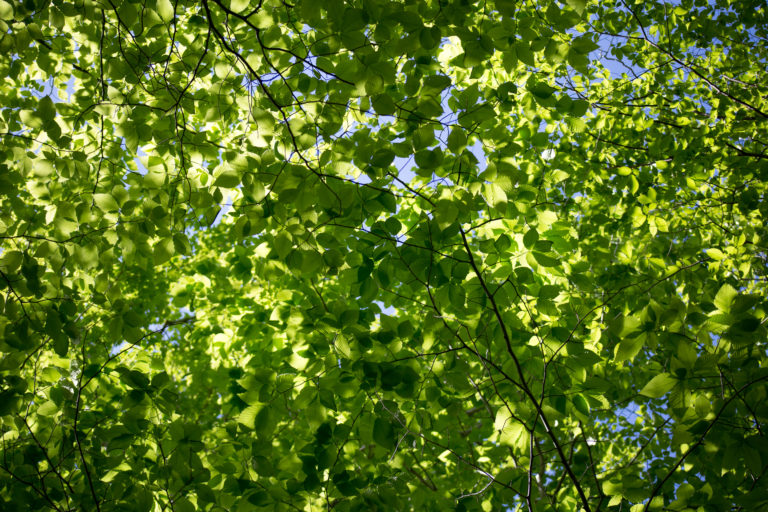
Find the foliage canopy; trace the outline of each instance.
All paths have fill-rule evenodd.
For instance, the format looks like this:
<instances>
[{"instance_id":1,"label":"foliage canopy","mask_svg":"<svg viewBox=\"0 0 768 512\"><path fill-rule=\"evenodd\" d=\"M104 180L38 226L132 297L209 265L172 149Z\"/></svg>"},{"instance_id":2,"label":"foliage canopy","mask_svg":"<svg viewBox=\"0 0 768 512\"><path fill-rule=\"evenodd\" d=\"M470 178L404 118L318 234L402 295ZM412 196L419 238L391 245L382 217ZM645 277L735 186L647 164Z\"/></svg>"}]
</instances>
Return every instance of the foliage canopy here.
<instances>
[{"instance_id":1,"label":"foliage canopy","mask_svg":"<svg viewBox=\"0 0 768 512\"><path fill-rule=\"evenodd\" d=\"M685 0L681 2L456 0L0 0L0 205L0 508L7 510L187 511L338 510L720 511L765 509L768 412L766 257L768 206L768 18L764 1Z\"/></svg>"}]
</instances>

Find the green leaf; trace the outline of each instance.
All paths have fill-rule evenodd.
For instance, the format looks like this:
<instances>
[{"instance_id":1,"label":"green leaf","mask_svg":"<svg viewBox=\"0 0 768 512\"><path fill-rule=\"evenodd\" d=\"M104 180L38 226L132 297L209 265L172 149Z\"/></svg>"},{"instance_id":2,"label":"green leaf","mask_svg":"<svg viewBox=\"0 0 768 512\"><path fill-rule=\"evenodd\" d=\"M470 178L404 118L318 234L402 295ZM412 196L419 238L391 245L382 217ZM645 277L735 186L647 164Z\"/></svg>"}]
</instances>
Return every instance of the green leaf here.
<instances>
[{"instance_id":1,"label":"green leaf","mask_svg":"<svg viewBox=\"0 0 768 512\"><path fill-rule=\"evenodd\" d=\"M526 248L532 249L539 238L539 235L535 228L530 228L523 237L523 243Z\"/></svg>"},{"instance_id":2,"label":"green leaf","mask_svg":"<svg viewBox=\"0 0 768 512\"><path fill-rule=\"evenodd\" d=\"M395 446L395 439L394 430L390 422L381 418L376 418L373 425L372 437L375 442L381 446L389 450L393 449Z\"/></svg>"},{"instance_id":3,"label":"green leaf","mask_svg":"<svg viewBox=\"0 0 768 512\"><path fill-rule=\"evenodd\" d=\"M175 15L173 3L169 0L157 0L157 10L160 17L164 22L168 23L174 19Z\"/></svg>"},{"instance_id":4,"label":"green leaf","mask_svg":"<svg viewBox=\"0 0 768 512\"><path fill-rule=\"evenodd\" d=\"M166 174L158 170L153 170L148 172L144 176L143 180L145 185L149 188L160 188L165 182Z\"/></svg>"},{"instance_id":5,"label":"green leaf","mask_svg":"<svg viewBox=\"0 0 768 512\"><path fill-rule=\"evenodd\" d=\"M184 255L189 253L191 248L189 242L187 238L184 234L180 233L174 233L173 238L173 244L175 252Z\"/></svg>"},{"instance_id":6,"label":"green leaf","mask_svg":"<svg viewBox=\"0 0 768 512\"><path fill-rule=\"evenodd\" d=\"M580 394L575 394L572 399L574 406L579 412L588 417L590 410L589 405L584 397Z\"/></svg>"},{"instance_id":7,"label":"green leaf","mask_svg":"<svg viewBox=\"0 0 768 512\"><path fill-rule=\"evenodd\" d=\"M559 260L543 253L538 252L533 250L532 254L536 262L545 267L555 267L559 266Z\"/></svg>"},{"instance_id":8,"label":"green leaf","mask_svg":"<svg viewBox=\"0 0 768 512\"><path fill-rule=\"evenodd\" d=\"M726 313L730 312L733 303L738 294L738 293L730 284L724 284L718 291L714 299L715 306L721 311Z\"/></svg>"},{"instance_id":9,"label":"green leaf","mask_svg":"<svg viewBox=\"0 0 768 512\"><path fill-rule=\"evenodd\" d=\"M467 137L463 129L459 127L453 127L448 137L447 144L448 148L455 153L457 153L465 147L467 143Z\"/></svg>"},{"instance_id":10,"label":"green leaf","mask_svg":"<svg viewBox=\"0 0 768 512\"><path fill-rule=\"evenodd\" d=\"M371 165L375 167L381 168L385 168L389 166L394 160L396 155L393 151L389 149L384 148L378 150L372 155L371 160Z\"/></svg>"},{"instance_id":11,"label":"green leaf","mask_svg":"<svg viewBox=\"0 0 768 512\"><path fill-rule=\"evenodd\" d=\"M40 100L38 104L38 116L42 119L44 124L49 124L55 117L56 113L56 109L54 104L50 96L43 96Z\"/></svg>"},{"instance_id":12,"label":"green leaf","mask_svg":"<svg viewBox=\"0 0 768 512\"><path fill-rule=\"evenodd\" d=\"M442 228L446 227L455 221L459 215L454 203L448 200L440 200L435 204L434 217Z\"/></svg>"},{"instance_id":13,"label":"green leaf","mask_svg":"<svg viewBox=\"0 0 768 512\"><path fill-rule=\"evenodd\" d=\"M53 347L56 354L60 357L66 357L69 347L69 338L61 333L60 333L53 337Z\"/></svg>"},{"instance_id":14,"label":"green leaf","mask_svg":"<svg viewBox=\"0 0 768 512\"><path fill-rule=\"evenodd\" d=\"M586 0L566 0L567 5L572 8L580 15L582 15L585 9L587 4Z\"/></svg>"},{"instance_id":15,"label":"green leaf","mask_svg":"<svg viewBox=\"0 0 768 512\"><path fill-rule=\"evenodd\" d=\"M524 41L517 41L514 46L515 52L518 59L525 64L529 66L536 66L534 55L530 48L529 44Z\"/></svg>"},{"instance_id":16,"label":"green leaf","mask_svg":"<svg viewBox=\"0 0 768 512\"><path fill-rule=\"evenodd\" d=\"M9 20L13 19L14 12L12 4L9 3L3 0L0 0L0 20Z\"/></svg>"},{"instance_id":17,"label":"green leaf","mask_svg":"<svg viewBox=\"0 0 768 512\"><path fill-rule=\"evenodd\" d=\"M317 251L313 250L309 250L302 253L302 263L301 268L302 272L308 274L316 272L322 268L324 263L323 256Z\"/></svg>"},{"instance_id":18,"label":"green leaf","mask_svg":"<svg viewBox=\"0 0 768 512\"><path fill-rule=\"evenodd\" d=\"M95 204L103 211L108 212L114 212L119 210L119 206L117 202L113 196L109 194L104 194L100 193L93 196Z\"/></svg>"},{"instance_id":19,"label":"green leaf","mask_svg":"<svg viewBox=\"0 0 768 512\"><path fill-rule=\"evenodd\" d=\"M153 260L155 265L161 264L169 260L173 255L175 251L174 242L172 238L164 238L155 243L153 247Z\"/></svg>"},{"instance_id":20,"label":"green leaf","mask_svg":"<svg viewBox=\"0 0 768 512\"><path fill-rule=\"evenodd\" d=\"M229 6L232 11L239 13L241 13L247 9L250 5L250 0L230 0Z\"/></svg>"},{"instance_id":21,"label":"green leaf","mask_svg":"<svg viewBox=\"0 0 768 512\"><path fill-rule=\"evenodd\" d=\"M260 507L264 507L271 503L271 501L269 498L269 494L265 491L257 491L247 496L247 501L253 505Z\"/></svg>"},{"instance_id":22,"label":"green leaf","mask_svg":"<svg viewBox=\"0 0 768 512\"><path fill-rule=\"evenodd\" d=\"M495 418L494 427L499 433L499 442L504 445L514 448L521 453L526 450L529 443L529 437L528 432L524 425L512 417L511 413L507 407L503 407L498 410Z\"/></svg>"},{"instance_id":23,"label":"green leaf","mask_svg":"<svg viewBox=\"0 0 768 512\"><path fill-rule=\"evenodd\" d=\"M237 187L240 183L240 176L238 172L234 169L225 165L221 167L219 174L218 172L214 182L214 186L225 188L233 188Z\"/></svg>"},{"instance_id":24,"label":"green leaf","mask_svg":"<svg viewBox=\"0 0 768 512\"><path fill-rule=\"evenodd\" d=\"M448 76L442 75L433 75L425 78L423 82L423 87L426 93L439 93L450 86L452 82Z\"/></svg>"},{"instance_id":25,"label":"green leaf","mask_svg":"<svg viewBox=\"0 0 768 512\"><path fill-rule=\"evenodd\" d=\"M387 116L394 114L396 112L397 108L393 100L389 95L385 93L386 94L380 94L373 97L371 103L376 113L380 115Z\"/></svg>"},{"instance_id":26,"label":"green leaf","mask_svg":"<svg viewBox=\"0 0 768 512\"><path fill-rule=\"evenodd\" d=\"M706 254L712 258L713 259L717 261L724 260L725 256L720 250L713 248L711 248L706 250Z\"/></svg>"},{"instance_id":27,"label":"green leaf","mask_svg":"<svg viewBox=\"0 0 768 512\"><path fill-rule=\"evenodd\" d=\"M746 317L740 319L736 322L730 327L729 332L736 333L742 333L746 334L755 332L761 324L760 320L754 317Z\"/></svg>"},{"instance_id":28,"label":"green leaf","mask_svg":"<svg viewBox=\"0 0 768 512\"><path fill-rule=\"evenodd\" d=\"M588 101L579 99L574 101L571 105L570 114L576 117L581 117L585 115L591 105Z\"/></svg>"},{"instance_id":29,"label":"green leaf","mask_svg":"<svg viewBox=\"0 0 768 512\"><path fill-rule=\"evenodd\" d=\"M46 401L37 408L36 413L42 416L54 416L59 411L59 407L52 401Z\"/></svg>"},{"instance_id":30,"label":"green leaf","mask_svg":"<svg viewBox=\"0 0 768 512\"><path fill-rule=\"evenodd\" d=\"M624 337L616 347L615 360L617 362L621 362L627 360L633 360L635 356L639 353L643 346L646 339L645 335L636 335L631 337Z\"/></svg>"},{"instance_id":31,"label":"green leaf","mask_svg":"<svg viewBox=\"0 0 768 512\"><path fill-rule=\"evenodd\" d=\"M431 27L423 27L419 33L419 40L421 45L423 49L427 50L431 50L438 46L440 42L441 38L441 32L439 26L435 26Z\"/></svg>"},{"instance_id":32,"label":"green leaf","mask_svg":"<svg viewBox=\"0 0 768 512\"><path fill-rule=\"evenodd\" d=\"M439 166L443 159L443 152L438 148L430 150L426 149L418 151L415 155L415 163L421 168L431 170Z\"/></svg>"},{"instance_id":33,"label":"green leaf","mask_svg":"<svg viewBox=\"0 0 768 512\"><path fill-rule=\"evenodd\" d=\"M4 272L9 274L14 272L20 267L23 260L23 252L15 250L11 250L3 253L0 257L0 267Z\"/></svg>"},{"instance_id":34,"label":"green leaf","mask_svg":"<svg viewBox=\"0 0 768 512\"><path fill-rule=\"evenodd\" d=\"M486 199L490 205L495 207L500 208L506 205L507 200L507 196L503 188L498 185L494 183L486 184L484 188L484 195Z\"/></svg>"},{"instance_id":35,"label":"green leaf","mask_svg":"<svg viewBox=\"0 0 768 512\"><path fill-rule=\"evenodd\" d=\"M340 267L344 264L344 260L343 256L339 250L333 249L329 249L323 253L323 259L326 264L330 267Z\"/></svg>"},{"instance_id":36,"label":"green leaf","mask_svg":"<svg viewBox=\"0 0 768 512\"><path fill-rule=\"evenodd\" d=\"M552 96L556 89L542 82L535 81L528 84L528 90L535 96L540 99L546 99Z\"/></svg>"},{"instance_id":37,"label":"green leaf","mask_svg":"<svg viewBox=\"0 0 768 512\"><path fill-rule=\"evenodd\" d=\"M250 405L241 411L237 417L237 421L242 424L252 429L254 429L256 425L256 418L260 411L264 408L264 404L257 404L259 403Z\"/></svg>"},{"instance_id":38,"label":"green leaf","mask_svg":"<svg viewBox=\"0 0 768 512\"><path fill-rule=\"evenodd\" d=\"M650 398L659 398L671 390L676 385L678 381L669 374L667 373L662 373L652 378L642 389L639 393Z\"/></svg>"}]
</instances>

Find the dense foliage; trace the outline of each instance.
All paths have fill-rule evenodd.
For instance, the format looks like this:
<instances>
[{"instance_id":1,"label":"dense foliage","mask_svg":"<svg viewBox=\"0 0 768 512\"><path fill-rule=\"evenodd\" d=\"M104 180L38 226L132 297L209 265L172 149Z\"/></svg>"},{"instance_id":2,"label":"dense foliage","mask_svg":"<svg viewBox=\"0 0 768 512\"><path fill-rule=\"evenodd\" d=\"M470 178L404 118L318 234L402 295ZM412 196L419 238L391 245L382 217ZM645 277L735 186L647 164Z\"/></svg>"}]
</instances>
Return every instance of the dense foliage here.
<instances>
[{"instance_id":1,"label":"dense foliage","mask_svg":"<svg viewBox=\"0 0 768 512\"><path fill-rule=\"evenodd\" d=\"M768 15L763 1L519 0L0 0L0 438L0 510L193 511L308 510L749 511L768 508L768 364L767 349Z\"/></svg>"}]
</instances>

